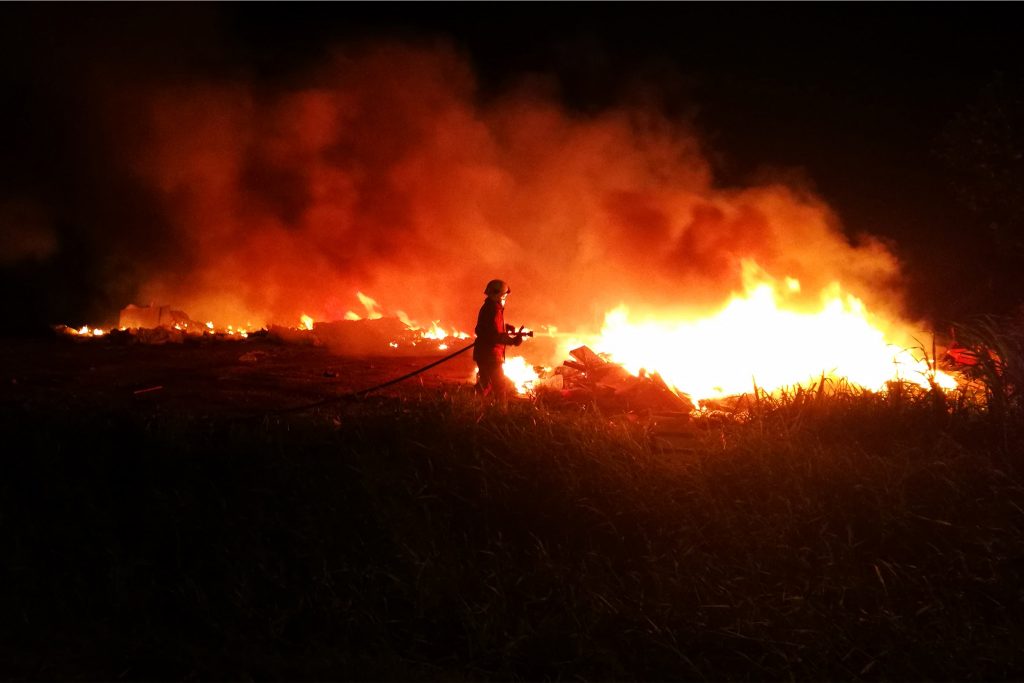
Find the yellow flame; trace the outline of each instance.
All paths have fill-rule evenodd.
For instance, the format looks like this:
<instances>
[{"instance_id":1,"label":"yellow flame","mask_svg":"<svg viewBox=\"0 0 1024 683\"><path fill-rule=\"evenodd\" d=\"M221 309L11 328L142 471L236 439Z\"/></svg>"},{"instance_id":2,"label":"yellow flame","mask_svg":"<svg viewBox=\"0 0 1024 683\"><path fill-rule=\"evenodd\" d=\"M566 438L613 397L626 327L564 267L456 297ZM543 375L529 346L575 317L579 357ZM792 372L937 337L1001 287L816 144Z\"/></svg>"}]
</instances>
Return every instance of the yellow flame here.
<instances>
[{"instance_id":1,"label":"yellow flame","mask_svg":"<svg viewBox=\"0 0 1024 683\"><path fill-rule=\"evenodd\" d=\"M395 310L395 316L409 329L418 329L418 325L415 324L404 311L400 310Z\"/></svg>"},{"instance_id":2,"label":"yellow flame","mask_svg":"<svg viewBox=\"0 0 1024 683\"><path fill-rule=\"evenodd\" d=\"M64 328L65 333L74 336L92 336L97 337L105 335L105 330L98 328L92 328L87 325L85 325L78 329L72 328Z\"/></svg>"},{"instance_id":3,"label":"yellow flame","mask_svg":"<svg viewBox=\"0 0 1024 683\"><path fill-rule=\"evenodd\" d=\"M440 321L433 321L428 329L422 329L419 325L410 319L403 312L399 311L397 316L409 330L418 332L421 339L433 340L444 342L436 347L440 350L445 350L450 347L444 340L451 338L462 340L470 337L468 333L454 329L447 330L441 326Z\"/></svg>"},{"instance_id":4,"label":"yellow flame","mask_svg":"<svg viewBox=\"0 0 1024 683\"><path fill-rule=\"evenodd\" d=\"M313 318L303 313L300 317L300 329L313 330L314 320Z\"/></svg>"},{"instance_id":5,"label":"yellow flame","mask_svg":"<svg viewBox=\"0 0 1024 683\"><path fill-rule=\"evenodd\" d=\"M357 292L356 295L362 305L366 308L367 314L367 318L371 320L380 319L383 315L377 310L378 305L375 300L361 292Z\"/></svg>"},{"instance_id":6,"label":"yellow flame","mask_svg":"<svg viewBox=\"0 0 1024 683\"><path fill-rule=\"evenodd\" d=\"M928 388L930 376L943 388L956 388L955 379L935 370L910 350L889 344L881 330L874 325L861 300L849 294L844 296L836 284L822 293L820 309L810 313L788 310L779 305L781 297L771 282L763 282L750 288L744 296L735 295L716 316L680 322L655 319L633 320L625 305L607 313L601 335L592 346L636 375L641 369L658 372L668 383L696 400L746 393L756 387L770 392L797 385L808 385L825 377L844 379L854 385L875 391L883 391L891 380L909 381ZM787 291L799 292L799 282L789 277L785 282Z\"/></svg>"},{"instance_id":7,"label":"yellow flame","mask_svg":"<svg viewBox=\"0 0 1024 683\"><path fill-rule=\"evenodd\" d=\"M446 338L448 334L444 329L439 326L438 321L433 321L431 327L426 331L421 333L421 336L426 339L430 339L441 340Z\"/></svg>"},{"instance_id":8,"label":"yellow flame","mask_svg":"<svg viewBox=\"0 0 1024 683\"><path fill-rule=\"evenodd\" d=\"M528 393L539 377L533 366L529 365L521 355L504 360L503 369L505 375L514 385L518 394L522 395Z\"/></svg>"}]
</instances>

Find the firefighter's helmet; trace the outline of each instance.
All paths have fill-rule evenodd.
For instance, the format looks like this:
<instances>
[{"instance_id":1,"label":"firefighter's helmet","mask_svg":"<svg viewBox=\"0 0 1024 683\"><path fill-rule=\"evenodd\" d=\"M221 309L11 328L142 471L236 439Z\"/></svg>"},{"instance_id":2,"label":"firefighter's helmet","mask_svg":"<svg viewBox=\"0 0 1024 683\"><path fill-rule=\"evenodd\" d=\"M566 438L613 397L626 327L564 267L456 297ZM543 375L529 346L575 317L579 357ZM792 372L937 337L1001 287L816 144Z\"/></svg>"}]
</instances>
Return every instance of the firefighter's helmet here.
<instances>
[{"instance_id":1,"label":"firefighter's helmet","mask_svg":"<svg viewBox=\"0 0 1024 683\"><path fill-rule=\"evenodd\" d=\"M496 295L502 295L509 294L511 290L507 282L499 279L495 279L488 282L485 289L485 295L489 296Z\"/></svg>"}]
</instances>

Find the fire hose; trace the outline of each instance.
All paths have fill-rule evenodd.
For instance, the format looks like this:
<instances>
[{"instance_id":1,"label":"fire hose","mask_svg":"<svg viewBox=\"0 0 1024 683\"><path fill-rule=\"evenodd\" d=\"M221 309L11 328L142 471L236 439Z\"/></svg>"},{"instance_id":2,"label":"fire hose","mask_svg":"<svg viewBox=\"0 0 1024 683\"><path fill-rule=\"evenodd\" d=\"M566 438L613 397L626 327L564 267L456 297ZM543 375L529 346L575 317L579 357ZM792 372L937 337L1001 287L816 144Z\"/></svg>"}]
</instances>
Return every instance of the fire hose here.
<instances>
[{"instance_id":1,"label":"fire hose","mask_svg":"<svg viewBox=\"0 0 1024 683\"><path fill-rule=\"evenodd\" d=\"M367 389L351 393L356 397L362 397L368 394L403 381L450 360L474 347L475 341L466 346L442 358L405 375Z\"/></svg>"},{"instance_id":2,"label":"fire hose","mask_svg":"<svg viewBox=\"0 0 1024 683\"><path fill-rule=\"evenodd\" d=\"M430 369L453 359L471 349L475 346L476 340L468 345L442 358L409 373L369 388L334 396L311 403L291 408L277 410L270 413L276 415L300 412L332 403L354 398L361 398L371 393L396 384L420 374ZM534 337L534 332L521 330L509 333L515 337Z\"/></svg>"}]
</instances>

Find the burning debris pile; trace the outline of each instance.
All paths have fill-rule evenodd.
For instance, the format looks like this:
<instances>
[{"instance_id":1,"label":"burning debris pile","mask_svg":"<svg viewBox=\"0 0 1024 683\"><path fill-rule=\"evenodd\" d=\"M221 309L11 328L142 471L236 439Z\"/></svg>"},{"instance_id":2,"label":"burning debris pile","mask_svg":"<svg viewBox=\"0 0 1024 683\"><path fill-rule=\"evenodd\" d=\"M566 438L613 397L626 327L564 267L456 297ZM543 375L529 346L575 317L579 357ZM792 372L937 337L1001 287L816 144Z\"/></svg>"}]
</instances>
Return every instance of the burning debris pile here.
<instances>
[{"instance_id":1,"label":"burning debris pile","mask_svg":"<svg viewBox=\"0 0 1024 683\"><path fill-rule=\"evenodd\" d=\"M632 374L622 366L595 352L585 345L569 351L572 360L565 360L561 366L551 369L543 369L531 387L538 395L557 394L561 399L576 403L595 403L604 408L630 410L642 410L689 413L696 407L687 395L673 391L656 372L650 373L642 370L636 375Z\"/></svg>"},{"instance_id":2,"label":"burning debris pile","mask_svg":"<svg viewBox=\"0 0 1024 683\"><path fill-rule=\"evenodd\" d=\"M752 397L750 391L742 391L711 397L694 397L667 383L660 373L642 368L635 374L606 353L596 353L585 344L568 352L571 357L555 368L534 367L530 369L520 357L506 360L506 373L515 384L520 395L530 394L547 403L592 404L610 412L655 415L673 420L685 420L698 415L719 419L744 420L749 414ZM921 390L946 391L963 387L956 378L967 365L949 360L942 365L949 374L938 372L941 377L952 382L934 383L922 390L916 381L893 379L884 392L897 385L902 389L917 387ZM841 379L827 378L823 372L818 382L794 385L782 391L808 392L820 396L829 382L834 381L837 387L854 386ZM776 395L776 391L767 391L754 380L751 386L754 401Z\"/></svg>"}]
</instances>

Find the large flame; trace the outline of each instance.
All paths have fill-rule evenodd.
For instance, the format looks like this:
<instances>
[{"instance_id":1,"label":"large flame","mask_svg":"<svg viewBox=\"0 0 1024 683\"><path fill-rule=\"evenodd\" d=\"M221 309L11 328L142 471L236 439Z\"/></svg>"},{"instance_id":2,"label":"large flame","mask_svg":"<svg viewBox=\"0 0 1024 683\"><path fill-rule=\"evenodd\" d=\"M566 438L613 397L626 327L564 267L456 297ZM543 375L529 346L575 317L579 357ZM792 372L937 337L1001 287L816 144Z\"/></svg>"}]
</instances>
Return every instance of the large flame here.
<instances>
[{"instance_id":1,"label":"large flame","mask_svg":"<svg viewBox=\"0 0 1024 683\"><path fill-rule=\"evenodd\" d=\"M887 323L869 313L860 299L842 291L837 282L821 291L818 304L811 310L799 310L789 298L800 289L799 281L786 277L783 288L760 273L759 280L750 279L745 293L735 295L714 315L687 320L631 316L629 308L624 305L608 313L601 334L588 343L635 374L643 370L659 373L671 386L697 400L745 393L757 388L770 392L798 385L808 385L828 377L874 391L883 391L891 381L907 381L929 388L933 382L949 390L957 387L954 379L931 366L922 349L898 345L886 336Z\"/></svg>"}]
</instances>

